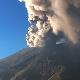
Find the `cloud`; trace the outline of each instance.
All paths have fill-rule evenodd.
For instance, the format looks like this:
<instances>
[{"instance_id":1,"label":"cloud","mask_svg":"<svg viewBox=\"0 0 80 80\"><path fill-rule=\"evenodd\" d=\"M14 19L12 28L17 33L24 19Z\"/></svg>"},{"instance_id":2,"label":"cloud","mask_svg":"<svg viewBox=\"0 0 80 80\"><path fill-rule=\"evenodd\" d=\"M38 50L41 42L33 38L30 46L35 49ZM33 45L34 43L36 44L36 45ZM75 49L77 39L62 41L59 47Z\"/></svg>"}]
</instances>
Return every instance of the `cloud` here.
<instances>
[{"instance_id":1,"label":"cloud","mask_svg":"<svg viewBox=\"0 0 80 80\"><path fill-rule=\"evenodd\" d=\"M47 38L48 39L51 39L50 35L53 35L54 38L56 36L57 38L60 34L61 32L62 34L62 35L66 40L66 41L70 42L74 44L78 44L79 42L80 37L79 36L80 29L80 25L79 21L80 19L79 15L80 17L80 11L79 13L80 7L79 9L80 5L80 0L71 0L73 1L69 0L24 0L28 13L28 19L31 23L31 27L29 29L28 33L27 42L30 47L41 47L47 44L48 42ZM52 37L52 41L54 42L55 41ZM23 0L19 0L21 1Z\"/></svg>"}]
</instances>

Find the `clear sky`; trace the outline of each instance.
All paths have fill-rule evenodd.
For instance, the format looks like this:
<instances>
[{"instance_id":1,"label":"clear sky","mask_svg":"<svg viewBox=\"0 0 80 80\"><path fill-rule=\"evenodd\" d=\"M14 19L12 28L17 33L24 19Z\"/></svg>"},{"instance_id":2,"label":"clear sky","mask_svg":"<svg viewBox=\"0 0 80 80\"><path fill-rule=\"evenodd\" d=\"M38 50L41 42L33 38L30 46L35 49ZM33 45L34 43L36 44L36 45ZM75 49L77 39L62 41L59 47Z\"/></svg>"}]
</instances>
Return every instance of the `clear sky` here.
<instances>
[{"instance_id":1,"label":"clear sky","mask_svg":"<svg viewBox=\"0 0 80 80\"><path fill-rule=\"evenodd\" d=\"M29 24L27 20L27 16L26 12L27 12L25 7L24 4L25 3L21 3L17 0L1 0L0 3L0 58L3 58L8 56L28 46L26 46L25 36L27 32L27 28Z\"/></svg>"}]
</instances>

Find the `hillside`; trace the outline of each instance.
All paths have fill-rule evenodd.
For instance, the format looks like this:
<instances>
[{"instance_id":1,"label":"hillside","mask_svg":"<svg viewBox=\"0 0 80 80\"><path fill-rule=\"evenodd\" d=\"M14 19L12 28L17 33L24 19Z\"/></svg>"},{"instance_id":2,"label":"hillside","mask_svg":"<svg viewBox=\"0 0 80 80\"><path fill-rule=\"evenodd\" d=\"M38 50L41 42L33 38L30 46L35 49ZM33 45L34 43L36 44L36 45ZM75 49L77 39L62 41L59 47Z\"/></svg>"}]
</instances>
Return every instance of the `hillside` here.
<instances>
[{"instance_id":1,"label":"hillside","mask_svg":"<svg viewBox=\"0 0 80 80\"><path fill-rule=\"evenodd\" d=\"M29 48L21 50L13 55L6 58L0 61L0 80L79 80L80 78L80 56L79 51L76 51L79 49L70 49L66 46L65 46L62 44L59 45L54 48L49 48L48 50L48 47L42 48Z\"/></svg>"}]
</instances>

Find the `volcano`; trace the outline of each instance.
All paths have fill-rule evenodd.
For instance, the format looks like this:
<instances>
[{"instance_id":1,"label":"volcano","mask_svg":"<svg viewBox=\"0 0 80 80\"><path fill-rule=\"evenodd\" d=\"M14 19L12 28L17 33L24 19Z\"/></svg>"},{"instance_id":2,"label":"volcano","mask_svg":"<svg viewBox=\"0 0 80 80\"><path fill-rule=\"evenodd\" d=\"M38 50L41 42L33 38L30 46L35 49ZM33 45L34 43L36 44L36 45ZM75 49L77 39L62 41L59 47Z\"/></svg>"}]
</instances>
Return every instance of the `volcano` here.
<instances>
[{"instance_id":1,"label":"volcano","mask_svg":"<svg viewBox=\"0 0 80 80\"><path fill-rule=\"evenodd\" d=\"M30 48L23 49L13 55L6 58L0 60L0 80L80 80L80 41L80 16L80 0L20 0L20 2L23 1L27 10L28 16L28 21L30 22L30 26L26 35L27 46Z\"/></svg>"},{"instance_id":2,"label":"volcano","mask_svg":"<svg viewBox=\"0 0 80 80\"><path fill-rule=\"evenodd\" d=\"M21 50L13 55L8 57L1 60L0 61L0 80L79 80L80 78L80 52L78 48L76 49L71 48L66 46L67 45L61 44L57 45L56 44L55 48L46 47L42 48L29 48Z\"/></svg>"}]
</instances>

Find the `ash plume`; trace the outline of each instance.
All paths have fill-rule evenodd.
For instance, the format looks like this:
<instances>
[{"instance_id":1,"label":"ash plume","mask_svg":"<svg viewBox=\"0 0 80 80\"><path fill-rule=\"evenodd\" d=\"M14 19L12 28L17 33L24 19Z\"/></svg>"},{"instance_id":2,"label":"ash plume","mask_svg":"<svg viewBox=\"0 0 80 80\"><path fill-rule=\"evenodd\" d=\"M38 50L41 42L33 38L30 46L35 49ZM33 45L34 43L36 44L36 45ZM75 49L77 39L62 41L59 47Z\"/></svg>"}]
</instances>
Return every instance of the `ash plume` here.
<instances>
[{"instance_id":1,"label":"ash plume","mask_svg":"<svg viewBox=\"0 0 80 80\"><path fill-rule=\"evenodd\" d=\"M41 47L46 45L47 42L48 44L48 40L46 39L51 39L50 35L52 35L56 37L61 33L62 33L62 36L67 40L65 41L69 41L74 44L75 44L79 43L79 39L80 39L79 35L80 29L80 22L79 24L80 16L79 18L80 14L80 10L79 12L80 6L80 0L23 0L25 3L26 9L27 7L28 15L28 19L31 24L31 27L29 27L27 38L28 39L26 39L29 46L30 47ZM56 43L55 39L51 38L53 39L52 41Z\"/></svg>"}]
</instances>

